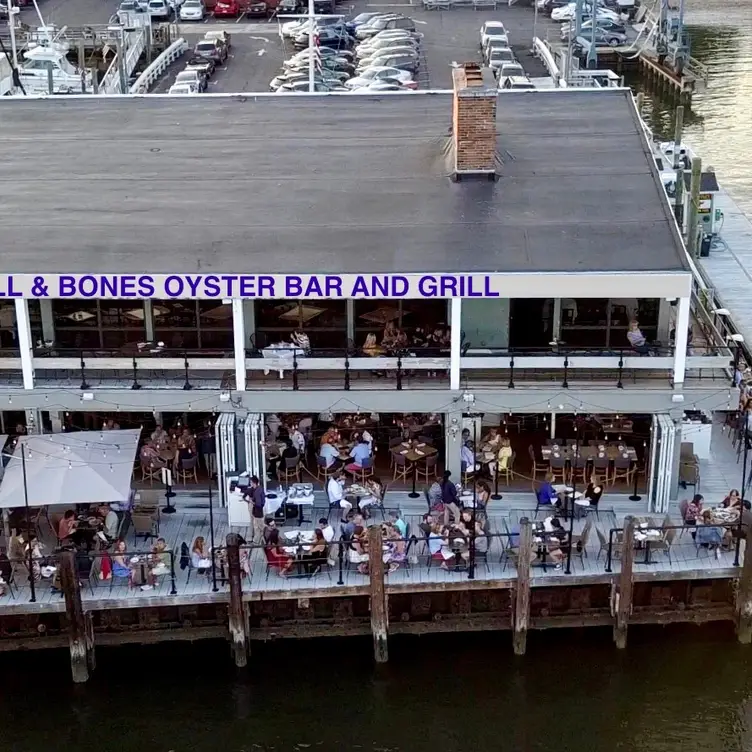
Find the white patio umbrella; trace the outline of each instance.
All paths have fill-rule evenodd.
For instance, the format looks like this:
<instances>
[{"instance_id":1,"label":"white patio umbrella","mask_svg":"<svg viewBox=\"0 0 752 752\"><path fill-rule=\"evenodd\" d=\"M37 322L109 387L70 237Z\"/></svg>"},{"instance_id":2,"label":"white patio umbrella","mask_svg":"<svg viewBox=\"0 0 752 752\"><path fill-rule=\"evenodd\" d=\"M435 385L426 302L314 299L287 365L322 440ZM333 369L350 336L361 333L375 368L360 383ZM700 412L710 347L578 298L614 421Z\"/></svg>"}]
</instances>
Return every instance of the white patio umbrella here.
<instances>
[{"instance_id":1,"label":"white patio umbrella","mask_svg":"<svg viewBox=\"0 0 752 752\"><path fill-rule=\"evenodd\" d=\"M24 482L29 506L64 505L124 502L130 498L132 473L141 430L133 429L24 436L20 437L0 485L0 508L21 507L25 505ZM21 456L22 446L25 457L25 474Z\"/></svg>"}]
</instances>

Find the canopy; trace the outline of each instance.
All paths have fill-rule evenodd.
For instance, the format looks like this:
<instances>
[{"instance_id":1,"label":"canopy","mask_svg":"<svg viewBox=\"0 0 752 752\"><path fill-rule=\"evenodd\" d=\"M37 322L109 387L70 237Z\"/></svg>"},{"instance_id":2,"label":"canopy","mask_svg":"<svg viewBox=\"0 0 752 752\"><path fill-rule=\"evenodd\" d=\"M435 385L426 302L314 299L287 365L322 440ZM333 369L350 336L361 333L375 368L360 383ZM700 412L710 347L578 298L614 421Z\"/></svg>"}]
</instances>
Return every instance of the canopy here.
<instances>
[{"instance_id":1,"label":"canopy","mask_svg":"<svg viewBox=\"0 0 752 752\"><path fill-rule=\"evenodd\" d=\"M21 507L25 505L24 488L24 475L21 455L22 447L25 455L26 483L29 506L70 505L81 503L102 503L125 502L130 496L132 474L141 431L133 430L112 430L23 436L19 438L0 485L0 508Z\"/></svg>"}]
</instances>

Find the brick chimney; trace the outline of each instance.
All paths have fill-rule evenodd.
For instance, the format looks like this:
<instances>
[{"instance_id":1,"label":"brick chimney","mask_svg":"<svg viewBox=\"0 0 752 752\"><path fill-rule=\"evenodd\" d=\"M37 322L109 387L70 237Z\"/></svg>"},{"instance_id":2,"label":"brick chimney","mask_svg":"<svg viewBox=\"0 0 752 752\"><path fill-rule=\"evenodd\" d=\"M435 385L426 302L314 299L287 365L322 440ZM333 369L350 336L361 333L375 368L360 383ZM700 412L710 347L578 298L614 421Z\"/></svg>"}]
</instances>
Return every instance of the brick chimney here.
<instances>
[{"instance_id":1,"label":"brick chimney","mask_svg":"<svg viewBox=\"0 0 752 752\"><path fill-rule=\"evenodd\" d=\"M464 63L452 70L454 95L453 96L453 114L454 180L460 180L462 176L485 175L493 179L496 175L496 129L497 83L492 71L475 63Z\"/></svg>"}]
</instances>

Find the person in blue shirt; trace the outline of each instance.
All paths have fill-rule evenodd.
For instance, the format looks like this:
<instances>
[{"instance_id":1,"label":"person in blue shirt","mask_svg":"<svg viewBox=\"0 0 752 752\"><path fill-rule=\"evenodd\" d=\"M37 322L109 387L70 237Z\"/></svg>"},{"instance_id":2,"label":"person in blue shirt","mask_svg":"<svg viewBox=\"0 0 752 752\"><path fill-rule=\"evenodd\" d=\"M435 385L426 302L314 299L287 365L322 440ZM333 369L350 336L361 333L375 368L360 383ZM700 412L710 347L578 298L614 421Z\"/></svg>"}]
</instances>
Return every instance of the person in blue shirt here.
<instances>
[{"instance_id":1,"label":"person in blue shirt","mask_svg":"<svg viewBox=\"0 0 752 752\"><path fill-rule=\"evenodd\" d=\"M549 505L559 505L559 498L557 493L552 484L553 476L551 473L547 473L543 482L537 491L536 494L538 504L542 506Z\"/></svg>"},{"instance_id":2,"label":"person in blue shirt","mask_svg":"<svg viewBox=\"0 0 752 752\"><path fill-rule=\"evenodd\" d=\"M358 470L362 468L365 460L368 460L371 456L371 450L369 442L365 438L361 437L356 445L351 449L350 456L353 462L349 464L346 469L353 469Z\"/></svg>"},{"instance_id":3,"label":"person in blue shirt","mask_svg":"<svg viewBox=\"0 0 752 752\"><path fill-rule=\"evenodd\" d=\"M712 514L708 509L702 512L702 524L696 527L696 543L701 546L715 551L716 558L720 558L720 549L723 539L723 529L712 525Z\"/></svg>"}]
</instances>

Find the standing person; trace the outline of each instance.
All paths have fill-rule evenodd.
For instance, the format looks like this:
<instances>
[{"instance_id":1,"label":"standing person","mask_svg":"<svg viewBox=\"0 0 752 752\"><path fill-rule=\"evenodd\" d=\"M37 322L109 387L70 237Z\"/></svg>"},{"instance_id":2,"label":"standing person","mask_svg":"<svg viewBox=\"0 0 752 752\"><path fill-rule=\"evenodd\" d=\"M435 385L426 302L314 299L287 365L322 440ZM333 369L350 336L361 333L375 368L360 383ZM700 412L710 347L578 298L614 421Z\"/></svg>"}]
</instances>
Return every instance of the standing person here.
<instances>
[{"instance_id":1,"label":"standing person","mask_svg":"<svg viewBox=\"0 0 752 752\"><path fill-rule=\"evenodd\" d=\"M249 489L246 493L246 499L249 504L252 526L252 543L263 542L264 526L264 516L265 494L258 477L254 475L250 478L251 483Z\"/></svg>"},{"instance_id":2,"label":"standing person","mask_svg":"<svg viewBox=\"0 0 752 752\"><path fill-rule=\"evenodd\" d=\"M451 475L451 471L444 471L443 478L441 484L442 501L444 506L444 524L448 526L449 522L450 512L458 520L460 516L460 512L457 489L453 482L450 479Z\"/></svg>"}]
</instances>

